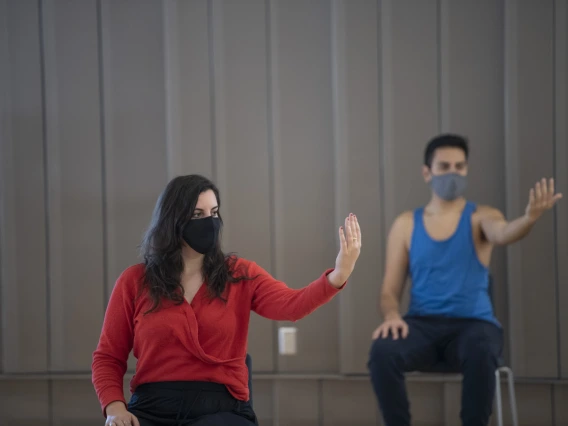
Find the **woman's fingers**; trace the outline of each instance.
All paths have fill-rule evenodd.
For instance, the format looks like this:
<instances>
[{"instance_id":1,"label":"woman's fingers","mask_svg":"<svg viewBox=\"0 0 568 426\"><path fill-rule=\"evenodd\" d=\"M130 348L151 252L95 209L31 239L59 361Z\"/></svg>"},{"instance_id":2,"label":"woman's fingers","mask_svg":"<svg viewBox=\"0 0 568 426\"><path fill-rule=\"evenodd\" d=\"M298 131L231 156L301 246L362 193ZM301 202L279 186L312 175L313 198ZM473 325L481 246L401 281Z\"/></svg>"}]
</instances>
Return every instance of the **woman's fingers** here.
<instances>
[{"instance_id":1,"label":"woman's fingers","mask_svg":"<svg viewBox=\"0 0 568 426\"><path fill-rule=\"evenodd\" d=\"M356 216L354 216L354 218L356 229L356 235L359 242L361 245L361 231L360 226L358 222L358 220Z\"/></svg>"},{"instance_id":2,"label":"woman's fingers","mask_svg":"<svg viewBox=\"0 0 568 426\"><path fill-rule=\"evenodd\" d=\"M140 426L138 419L130 413L126 412L127 413L116 416L109 416L105 425L108 426Z\"/></svg>"},{"instance_id":3,"label":"woman's fingers","mask_svg":"<svg viewBox=\"0 0 568 426\"><path fill-rule=\"evenodd\" d=\"M350 221L353 239L358 239L357 232L356 224L356 220L355 215L351 213L350 216Z\"/></svg>"},{"instance_id":4,"label":"woman's fingers","mask_svg":"<svg viewBox=\"0 0 568 426\"><path fill-rule=\"evenodd\" d=\"M345 251L347 248L346 238L345 237L343 227L339 227L339 233L340 245L341 249Z\"/></svg>"},{"instance_id":5,"label":"woman's fingers","mask_svg":"<svg viewBox=\"0 0 568 426\"><path fill-rule=\"evenodd\" d=\"M354 236L352 230L351 224L351 220L349 216L348 216L345 221L345 228L346 232L347 246L350 247L353 243L353 238Z\"/></svg>"}]
</instances>

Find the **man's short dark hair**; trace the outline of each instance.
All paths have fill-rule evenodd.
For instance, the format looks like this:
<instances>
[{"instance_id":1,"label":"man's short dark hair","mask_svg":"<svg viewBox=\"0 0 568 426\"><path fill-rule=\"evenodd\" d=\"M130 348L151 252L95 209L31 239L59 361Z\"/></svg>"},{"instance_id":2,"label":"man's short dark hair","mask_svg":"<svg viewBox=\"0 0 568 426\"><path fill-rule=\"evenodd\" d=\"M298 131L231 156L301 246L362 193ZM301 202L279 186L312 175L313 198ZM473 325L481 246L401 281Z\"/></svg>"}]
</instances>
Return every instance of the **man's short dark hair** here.
<instances>
[{"instance_id":1,"label":"man's short dark hair","mask_svg":"<svg viewBox=\"0 0 568 426\"><path fill-rule=\"evenodd\" d=\"M443 148L450 147L462 149L464 151L466 159L468 158L469 151L467 139L461 136L454 134L442 134L430 140L426 147L424 155L424 163L427 167L431 167L435 152L439 148Z\"/></svg>"}]
</instances>

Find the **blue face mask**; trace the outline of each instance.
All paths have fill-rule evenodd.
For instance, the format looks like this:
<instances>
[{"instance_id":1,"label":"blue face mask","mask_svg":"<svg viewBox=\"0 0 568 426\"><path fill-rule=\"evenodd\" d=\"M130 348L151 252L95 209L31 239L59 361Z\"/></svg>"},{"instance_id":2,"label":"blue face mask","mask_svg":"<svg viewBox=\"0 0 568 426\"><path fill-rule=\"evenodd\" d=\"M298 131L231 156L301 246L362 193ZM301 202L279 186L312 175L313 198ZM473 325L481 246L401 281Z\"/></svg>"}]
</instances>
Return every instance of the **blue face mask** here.
<instances>
[{"instance_id":1,"label":"blue face mask","mask_svg":"<svg viewBox=\"0 0 568 426\"><path fill-rule=\"evenodd\" d=\"M445 201L452 201L462 196L467 188L467 177L456 173L446 173L448 174L436 175L432 175L430 185L435 194Z\"/></svg>"}]
</instances>

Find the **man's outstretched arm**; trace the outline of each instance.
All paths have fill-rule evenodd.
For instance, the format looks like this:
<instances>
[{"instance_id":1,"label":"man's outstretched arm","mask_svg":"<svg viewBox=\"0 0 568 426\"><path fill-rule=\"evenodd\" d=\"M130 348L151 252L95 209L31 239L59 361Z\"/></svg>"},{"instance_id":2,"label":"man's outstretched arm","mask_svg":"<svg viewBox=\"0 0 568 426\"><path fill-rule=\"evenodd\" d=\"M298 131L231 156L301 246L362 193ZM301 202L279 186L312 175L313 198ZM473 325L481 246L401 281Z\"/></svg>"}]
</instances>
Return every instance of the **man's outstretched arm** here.
<instances>
[{"instance_id":1,"label":"man's outstretched arm","mask_svg":"<svg viewBox=\"0 0 568 426\"><path fill-rule=\"evenodd\" d=\"M481 226L486 239L491 243L498 245L504 245L511 244L520 240L526 236L543 213L551 209L562 196L560 193L555 193L554 180L550 179L547 185L546 178L536 183L535 187L530 189L529 194L529 201L523 216L509 222L505 218L499 210L492 208L485 208L480 212L482 215Z\"/></svg>"}]
</instances>

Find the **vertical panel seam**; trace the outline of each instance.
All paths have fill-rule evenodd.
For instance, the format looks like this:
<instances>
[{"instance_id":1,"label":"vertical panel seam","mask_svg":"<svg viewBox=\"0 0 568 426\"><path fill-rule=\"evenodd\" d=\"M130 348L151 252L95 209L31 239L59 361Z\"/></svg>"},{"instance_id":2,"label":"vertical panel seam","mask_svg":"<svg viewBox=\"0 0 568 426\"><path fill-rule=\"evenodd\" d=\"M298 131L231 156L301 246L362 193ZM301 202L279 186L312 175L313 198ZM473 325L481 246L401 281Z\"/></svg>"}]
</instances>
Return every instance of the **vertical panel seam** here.
<instances>
[{"instance_id":1,"label":"vertical panel seam","mask_svg":"<svg viewBox=\"0 0 568 426\"><path fill-rule=\"evenodd\" d=\"M55 411L53 406L54 404L54 397L53 393L54 383L53 379L49 378L47 382L48 390L47 400L48 404L48 416L49 426L53 426L55 422Z\"/></svg>"},{"instance_id":2,"label":"vertical panel seam","mask_svg":"<svg viewBox=\"0 0 568 426\"><path fill-rule=\"evenodd\" d=\"M438 133L442 133L442 101L443 97L442 88L442 49L441 42L442 13L441 0L436 0L436 17L437 21L436 25L437 59L437 104L438 114L437 121Z\"/></svg>"},{"instance_id":3,"label":"vertical panel seam","mask_svg":"<svg viewBox=\"0 0 568 426\"><path fill-rule=\"evenodd\" d=\"M272 382L272 414L273 426L280 426L279 411L280 411L279 406L279 384L275 378ZM267 0L270 1L272 0Z\"/></svg>"},{"instance_id":4,"label":"vertical panel seam","mask_svg":"<svg viewBox=\"0 0 568 426\"><path fill-rule=\"evenodd\" d=\"M505 56L503 69L504 85L504 120L505 124L504 131L505 153L505 183L506 189L515 179L518 166L514 163L519 157L515 151L512 133L515 134L516 116L516 104L510 100L516 93L517 76L515 60L517 56L517 22L516 24L517 14L516 4L510 0L505 0L503 17L504 23L503 27L504 51ZM513 357L515 344L518 334L514 331L515 313L513 300L515 295L511 290L511 279L515 277L511 267L512 258L511 251L520 249L508 245L506 252L506 278L508 323L510 330L508 334L508 340L510 363L515 369L518 365L513 364L522 364L523 374L526 370L523 352L520 356ZM509 191L505 191L506 214L510 215L512 206L517 197Z\"/></svg>"},{"instance_id":5,"label":"vertical panel seam","mask_svg":"<svg viewBox=\"0 0 568 426\"><path fill-rule=\"evenodd\" d=\"M377 93L378 97L377 101L378 115L377 119L379 128L378 152L379 178L379 200L384 201L386 194L386 187L385 183L386 177L385 140L384 98L384 90L383 86L384 80L383 70L384 60L383 54L384 54L382 42L383 42L383 27L382 23L383 7L383 0L377 0L377 14L376 18L377 22L377 66L378 76ZM381 246L382 256L378 263L382 265L383 272L386 264L384 259L386 245L384 242L384 236L386 236L387 226L385 203L381 202L379 208L381 215L379 222L379 233L383 236ZM376 299L378 304L378 293Z\"/></svg>"},{"instance_id":6,"label":"vertical panel seam","mask_svg":"<svg viewBox=\"0 0 568 426\"><path fill-rule=\"evenodd\" d=\"M173 178L177 173L173 158L175 149L171 146L176 142L173 141L174 137L172 135L174 126L172 117L173 109L178 110L179 108L172 108L172 78L171 76L173 67L171 63L175 55L171 53L172 46L172 32L177 32L177 21L174 25L169 19L173 3L167 0L162 3L162 25L163 47L164 95L165 127L165 140L167 172L168 178ZM174 21L176 16L174 12ZM171 29L172 25L175 28ZM175 46L177 49L177 42Z\"/></svg>"},{"instance_id":7,"label":"vertical panel seam","mask_svg":"<svg viewBox=\"0 0 568 426\"><path fill-rule=\"evenodd\" d=\"M44 188L45 231L46 295L46 321L45 325L46 329L46 369L48 372L51 368L51 323L50 262L50 254L49 249L50 245L49 220L49 200L47 138L46 83L45 54L44 19L44 0L38 0L38 12L40 67L41 100L42 118L42 133ZM50 426L53 426L53 392L52 381L48 379L47 406L48 422Z\"/></svg>"},{"instance_id":8,"label":"vertical panel seam","mask_svg":"<svg viewBox=\"0 0 568 426\"><path fill-rule=\"evenodd\" d=\"M271 33L272 29L271 20L271 7L270 0L265 0L265 47L266 69L267 76L266 81L267 141L267 148L269 167L269 218L270 240L270 264L273 274L276 269L276 257L275 200L275 175L274 165L275 161L274 154L274 139L272 93L273 76L272 71L272 40ZM278 322L273 321L272 326L273 345L271 349L272 351L273 371L278 371L278 365L279 361L278 354L278 341L273 337L277 335Z\"/></svg>"},{"instance_id":9,"label":"vertical panel seam","mask_svg":"<svg viewBox=\"0 0 568 426\"><path fill-rule=\"evenodd\" d=\"M506 23L507 15L505 2L501 2L500 9L502 22L501 29L501 34L502 50L503 54L502 59L502 89L503 125L502 129L503 145L503 155L502 182L504 182L504 190L503 195L504 203L503 205L505 214L508 207L506 198L507 184L507 146L506 135L507 131L506 116L507 101L506 96L507 92L507 59L506 54L507 42ZM509 331L511 327L510 302L509 279L508 260L509 254L509 250L503 250L504 262L504 267L503 269L505 310L503 314L507 322L506 326ZM504 349L503 354L506 355L510 365L511 355L511 346L510 332L508 331L508 337L503 343Z\"/></svg>"},{"instance_id":10,"label":"vertical panel seam","mask_svg":"<svg viewBox=\"0 0 568 426\"><path fill-rule=\"evenodd\" d=\"M46 84L45 54L44 19L44 0L38 0L39 49L40 57L40 74L41 96L42 120L42 134L44 191L44 204L45 216L44 220L45 232L45 259L46 267L45 271L46 287L46 351L46 370L50 370L51 366L51 321L50 272L50 254L49 249L50 245L49 218L49 199L47 141Z\"/></svg>"},{"instance_id":11,"label":"vertical panel seam","mask_svg":"<svg viewBox=\"0 0 568 426\"><path fill-rule=\"evenodd\" d=\"M324 408L323 387L324 389L323 383L323 379L321 379L317 381L318 385L318 426L324 426Z\"/></svg>"},{"instance_id":12,"label":"vertical panel seam","mask_svg":"<svg viewBox=\"0 0 568 426\"><path fill-rule=\"evenodd\" d=\"M556 413L555 394L555 385L551 383L550 387L551 399L551 414L552 426L556 426L557 425L556 420Z\"/></svg>"},{"instance_id":13,"label":"vertical panel seam","mask_svg":"<svg viewBox=\"0 0 568 426\"><path fill-rule=\"evenodd\" d=\"M337 219L339 207L341 204L340 195L338 195L339 187L339 175L338 170L339 158L338 127L338 93L338 77L337 48L338 50L337 41L337 2L340 0L330 0L329 30L330 40L330 61L331 87L330 86L332 106L331 108L332 134L332 143L333 177L334 215L334 219ZM337 314L339 318L337 342L339 351L338 356L339 371L342 371L342 365L341 334L341 298L337 306Z\"/></svg>"},{"instance_id":14,"label":"vertical panel seam","mask_svg":"<svg viewBox=\"0 0 568 426\"><path fill-rule=\"evenodd\" d=\"M329 21L330 27L330 49L331 89L332 105L331 109L332 123L333 161L334 219L342 223L342 212L345 206L349 204L348 194L349 182L349 160L346 156L344 144L346 143L346 130L347 124L343 122L348 120L342 104L347 96L346 82L341 83L341 78L345 77L345 70L340 63L345 60L345 39L346 25L345 6L341 0L331 0ZM338 372L344 372L346 360L351 360L351 354L346 354L342 343L345 336L344 326L350 321L341 318L344 316L344 310L348 304L347 299L350 293L346 293L339 300L337 304L338 330L337 336L338 352ZM342 174L341 170L348 170Z\"/></svg>"},{"instance_id":15,"label":"vertical panel seam","mask_svg":"<svg viewBox=\"0 0 568 426\"><path fill-rule=\"evenodd\" d=\"M179 35L178 4L176 0L167 0L163 2L162 13L162 24L163 44L164 50L163 54L164 62L164 89L166 144L166 152L167 174L171 179L182 173L182 168L178 158L182 154L181 145L180 113L182 106L179 98L181 89L180 78L180 72Z\"/></svg>"},{"instance_id":16,"label":"vertical panel seam","mask_svg":"<svg viewBox=\"0 0 568 426\"><path fill-rule=\"evenodd\" d=\"M213 0L207 0L208 41L209 65L209 84L210 106L210 121L211 143L212 178L216 181L218 176L217 163L216 159L217 153L216 115L215 83L214 38L213 6Z\"/></svg>"},{"instance_id":17,"label":"vertical panel seam","mask_svg":"<svg viewBox=\"0 0 568 426\"><path fill-rule=\"evenodd\" d=\"M437 5L437 53L438 57L437 66L438 102L438 121L439 133L452 131L451 120L451 87L450 80L451 72L450 62L451 64L450 43L451 38L450 21L451 19L450 4L449 0L438 0Z\"/></svg>"},{"instance_id":18,"label":"vertical panel seam","mask_svg":"<svg viewBox=\"0 0 568 426\"><path fill-rule=\"evenodd\" d=\"M7 96L9 84L10 74L8 64L10 58L9 54L8 35L8 22L6 18L7 14L7 3L3 2L6 9L3 8L6 12L2 18L4 22L5 26L2 32L6 50L4 52L4 45L0 45L0 55L6 53L7 59L4 63L6 67L6 76L2 74L2 81L0 90L1 98L0 102L5 103L6 113L4 113L4 109L0 106L0 124L1 129L0 138L4 139L4 143L8 143L3 137L6 127L3 118L8 116L8 108L10 108L10 120L11 118L11 96ZM3 209L0 209L0 271L4 271L3 245L5 220L5 214ZM3 330L3 280L4 274L0 272L0 330ZM5 193L5 184L7 184L0 173L0 206L5 205L6 198ZM0 332L0 375L4 370L4 339ZM13 143L12 138L10 138L10 143ZM3 151L0 147L0 154ZM0 30L4 26L0 25ZM0 168L2 162L0 160Z\"/></svg>"},{"instance_id":19,"label":"vertical panel seam","mask_svg":"<svg viewBox=\"0 0 568 426\"><path fill-rule=\"evenodd\" d=\"M557 25L556 12L557 0L553 0L552 5L552 18L553 22L552 29L552 90L553 111L552 118L553 165L553 175L556 183L557 171L557 163L556 159L557 155L557 90L556 92L558 74L556 69L557 65L556 49L557 47ZM559 262L558 255L559 251L558 228L558 217L557 208L553 208L553 215L554 263L555 286L556 320L557 377L561 377L562 368L561 357L561 336L560 305L559 268L558 266Z\"/></svg>"},{"instance_id":20,"label":"vertical panel seam","mask_svg":"<svg viewBox=\"0 0 568 426\"><path fill-rule=\"evenodd\" d=\"M103 254L102 258L103 264L103 317L106 310L107 302L109 298L108 285L108 228L107 193L106 170L106 132L104 76L103 32L102 19L102 0L96 0L97 26L97 44L98 66L99 112L100 145L101 165L101 197L102 219L102 238Z\"/></svg>"}]
</instances>

